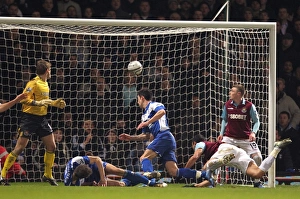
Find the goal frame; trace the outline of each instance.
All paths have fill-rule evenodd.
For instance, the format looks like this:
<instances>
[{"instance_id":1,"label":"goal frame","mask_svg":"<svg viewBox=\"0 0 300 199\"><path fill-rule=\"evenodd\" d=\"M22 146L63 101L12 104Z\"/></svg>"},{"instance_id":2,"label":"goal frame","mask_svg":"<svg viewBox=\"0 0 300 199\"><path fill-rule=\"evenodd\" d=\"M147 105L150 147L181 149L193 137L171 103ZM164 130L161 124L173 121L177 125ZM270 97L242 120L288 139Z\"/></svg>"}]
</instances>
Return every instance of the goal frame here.
<instances>
[{"instance_id":1,"label":"goal frame","mask_svg":"<svg viewBox=\"0 0 300 199\"><path fill-rule=\"evenodd\" d=\"M269 66L270 64L269 73L269 83L268 104L269 108L268 115L268 128L269 132L275 132L273 133L268 133L268 155L274 147L273 144L275 140L276 111L276 101L275 103L276 95L275 93L276 85L276 22L221 22L212 21L214 22L202 21L175 21L153 20L117 20L95 19L75 19L53 18L36 18L24 17L20 18L16 17L1 17L0 22L3 24L31 24L40 25L38 24L47 25L72 25L76 26L80 25L99 26L120 26L143 27L169 27L192 28L204 28L202 29L211 28L209 29L218 28L246 28L269 29ZM275 163L269 170L268 173L268 187L275 187Z\"/></svg>"}]
</instances>

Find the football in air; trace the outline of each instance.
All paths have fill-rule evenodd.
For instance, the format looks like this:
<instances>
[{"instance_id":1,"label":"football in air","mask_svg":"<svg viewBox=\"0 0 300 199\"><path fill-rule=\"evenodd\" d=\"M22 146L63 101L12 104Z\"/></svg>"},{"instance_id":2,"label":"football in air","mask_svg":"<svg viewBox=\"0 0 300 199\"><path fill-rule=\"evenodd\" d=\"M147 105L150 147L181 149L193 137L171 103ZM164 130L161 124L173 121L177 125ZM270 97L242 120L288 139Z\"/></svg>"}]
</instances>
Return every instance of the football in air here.
<instances>
[{"instance_id":1,"label":"football in air","mask_svg":"<svg viewBox=\"0 0 300 199\"><path fill-rule=\"evenodd\" d=\"M140 75L141 74L143 69L142 64L138 61L131 61L128 65L128 71L136 75Z\"/></svg>"}]
</instances>

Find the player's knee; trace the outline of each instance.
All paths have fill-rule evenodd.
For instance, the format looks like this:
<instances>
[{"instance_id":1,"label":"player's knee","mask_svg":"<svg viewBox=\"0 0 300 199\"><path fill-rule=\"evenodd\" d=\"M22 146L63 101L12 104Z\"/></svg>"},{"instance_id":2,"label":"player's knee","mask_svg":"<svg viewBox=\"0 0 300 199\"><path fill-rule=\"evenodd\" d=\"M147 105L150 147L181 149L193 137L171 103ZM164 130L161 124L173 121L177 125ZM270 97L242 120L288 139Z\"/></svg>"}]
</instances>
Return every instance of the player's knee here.
<instances>
[{"instance_id":1,"label":"player's knee","mask_svg":"<svg viewBox=\"0 0 300 199\"><path fill-rule=\"evenodd\" d=\"M168 170L168 174L172 177L177 177L177 172L179 171L172 169L170 170Z\"/></svg>"},{"instance_id":2,"label":"player's knee","mask_svg":"<svg viewBox=\"0 0 300 199\"><path fill-rule=\"evenodd\" d=\"M261 164L262 160L262 156L258 154L254 154L253 153L252 158L255 162L257 165L258 166Z\"/></svg>"}]
</instances>

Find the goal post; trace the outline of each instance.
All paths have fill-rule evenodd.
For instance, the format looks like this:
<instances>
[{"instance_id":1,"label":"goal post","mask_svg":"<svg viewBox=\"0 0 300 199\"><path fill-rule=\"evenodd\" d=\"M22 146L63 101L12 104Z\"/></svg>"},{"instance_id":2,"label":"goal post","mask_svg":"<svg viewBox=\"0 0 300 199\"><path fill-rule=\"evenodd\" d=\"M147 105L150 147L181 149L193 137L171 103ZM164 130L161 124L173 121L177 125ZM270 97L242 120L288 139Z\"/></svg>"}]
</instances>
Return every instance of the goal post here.
<instances>
[{"instance_id":1,"label":"goal post","mask_svg":"<svg viewBox=\"0 0 300 199\"><path fill-rule=\"evenodd\" d=\"M229 22L138 20L71 19L53 18L20 18L0 17L1 44L1 97L6 100L20 92L25 81L24 73L34 74L34 62L40 58L49 59L54 70L50 81L51 97L65 97L68 104L66 112L70 113L74 125L69 135L66 134L67 129L63 128L65 138L72 155L75 151L76 137L80 133L85 120L90 119L98 130L95 139L98 145L102 145L103 152L91 150L116 166L127 168L128 158L138 158L139 152L147 143L143 146L133 143L134 146L122 143L112 144L106 147L112 129L120 133L118 119L123 120L132 134L135 126L139 122L140 112L134 103L136 90L144 86L150 87L153 91L155 99L161 100L167 108L170 124L178 145L177 153L179 165L184 165L189 155L191 138L200 131L208 138L217 136L223 104L227 101L230 87L233 83L243 83L247 91L246 97L257 106L262 124L258 133L258 144L265 158L272 149L275 140L276 108L275 97L276 73L276 23L268 22ZM9 132L16 132L18 106L9 111L3 118L8 123L3 123L0 127L4 137L0 137L1 144L11 146ZM128 64L131 59L136 59L144 65L143 75L134 78L125 72ZM52 108L49 120L54 129L60 128L63 112ZM275 187L275 170L273 166L268 173L268 187ZM242 178L241 180L229 179L232 182L249 184L251 180L234 174L231 178ZM76 73L71 73L73 64L75 64ZM225 177L221 181L226 182L230 176ZM131 170L138 169L132 164ZM24 166L28 166L25 157ZM119 149L110 152L114 147ZM62 176L61 169L58 176Z\"/></svg>"}]
</instances>

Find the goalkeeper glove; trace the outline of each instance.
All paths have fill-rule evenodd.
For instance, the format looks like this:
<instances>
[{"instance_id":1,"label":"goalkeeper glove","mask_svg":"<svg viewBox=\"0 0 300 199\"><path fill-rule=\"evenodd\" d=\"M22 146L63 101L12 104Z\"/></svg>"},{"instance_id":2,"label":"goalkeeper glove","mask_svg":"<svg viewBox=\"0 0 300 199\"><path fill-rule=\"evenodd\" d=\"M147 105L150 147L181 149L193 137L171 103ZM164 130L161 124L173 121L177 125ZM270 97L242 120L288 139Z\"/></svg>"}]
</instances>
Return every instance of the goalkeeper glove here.
<instances>
[{"instance_id":1,"label":"goalkeeper glove","mask_svg":"<svg viewBox=\"0 0 300 199\"><path fill-rule=\"evenodd\" d=\"M55 100L54 99L50 105L61 109L65 108L66 104L64 100L62 98L58 98L60 99Z\"/></svg>"},{"instance_id":2,"label":"goalkeeper glove","mask_svg":"<svg viewBox=\"0 0 300 199\"><path fill-rule=\"evenodd\" d=\"M50 99L43 99L45 100L35 101L31 102L34 104L32 105L39 106L47 106L51 104L52 102L52 100Z\"/></svg>"}]
</instances>

